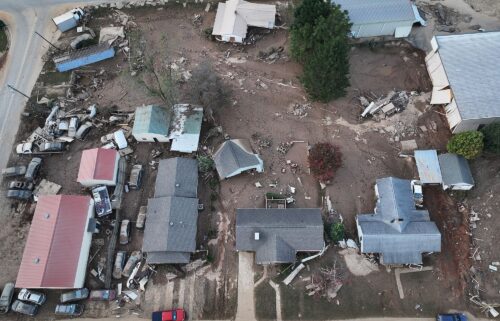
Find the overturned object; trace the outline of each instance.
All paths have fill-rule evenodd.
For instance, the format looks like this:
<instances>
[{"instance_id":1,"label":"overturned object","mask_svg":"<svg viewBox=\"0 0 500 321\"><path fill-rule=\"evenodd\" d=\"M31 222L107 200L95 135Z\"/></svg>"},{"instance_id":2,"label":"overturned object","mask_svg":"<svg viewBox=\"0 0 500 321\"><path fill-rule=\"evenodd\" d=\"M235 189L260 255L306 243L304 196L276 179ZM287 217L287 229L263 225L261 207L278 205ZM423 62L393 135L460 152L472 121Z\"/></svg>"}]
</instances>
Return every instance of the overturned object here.
<instances>
[{"instance_id":1,"label":"overturned object","mask_svg":"<svg viewBox=\"0 0 500 321\"><path fill-rule=\"evenodd\" d=\"M219 175L220 179L224 179L235 176L250 170L254 170L258 172L264 172L263 162L259 155L254 153L248 140L240 139L235 139L233 140L229 140L223 143L214 154L213 156L216 168Z\"/></svg>"},{"instance_id":2,"label":"overturned object","mask_svg":"<svg viewBox=\"0 0 500 321\"><path fill-rule=\"evenodd\" d=\"M111 47L107 44L102 44L94 46L87 47L83 49L63 54L54 58L53 61L56 66L56 68L59 72L63 72L71 70L87 65L107 59L114 57L115 51L113 47Z\"/></svg>"},{"instance_id":3,"label":"overturned object","mask_svg":"<svg viewBox=\"0 0 500 321\"><path fill-rule=\"evenodd\" d=\"M120 27L107 27L101 28L99 35L99 42L100 44L105 43L109 45L110 45L114 42L119 38L125 38L124 29L123 25Z\"/></svg>"}]
</instances>

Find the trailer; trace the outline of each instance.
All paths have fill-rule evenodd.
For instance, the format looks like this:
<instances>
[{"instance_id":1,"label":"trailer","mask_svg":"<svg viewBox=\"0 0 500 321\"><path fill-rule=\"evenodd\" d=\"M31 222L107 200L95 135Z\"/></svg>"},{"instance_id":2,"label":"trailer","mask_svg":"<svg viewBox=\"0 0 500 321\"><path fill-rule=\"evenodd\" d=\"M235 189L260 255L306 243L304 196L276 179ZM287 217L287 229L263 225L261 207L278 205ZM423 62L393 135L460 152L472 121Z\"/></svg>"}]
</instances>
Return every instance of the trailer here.
<instances>
[{"instance_id":1,"label":"trailer","mask_svg":"<svg viewBox=\"0 0 500 321\"><path fill-rule=\"evenodd\" d=\"M75 8L59 16L55 17L52 19L55 24L61 32L64 32L76 27L81 19L84 17L84 11L80 8Z\"/></svg>"},{"instance_id":2,"label":"trailer","mask_svg":"<svg viewBox=\"0 0 500 321\"><path fill-rule=\"evenodd\" d=\"M107 59L114 57L115 53L115 49L107 44L100 44L75 51L58 56L53 59L56 66L56 68L59 72L63 72L75 69L87 65Z\"/></svg>"}]
</instances>

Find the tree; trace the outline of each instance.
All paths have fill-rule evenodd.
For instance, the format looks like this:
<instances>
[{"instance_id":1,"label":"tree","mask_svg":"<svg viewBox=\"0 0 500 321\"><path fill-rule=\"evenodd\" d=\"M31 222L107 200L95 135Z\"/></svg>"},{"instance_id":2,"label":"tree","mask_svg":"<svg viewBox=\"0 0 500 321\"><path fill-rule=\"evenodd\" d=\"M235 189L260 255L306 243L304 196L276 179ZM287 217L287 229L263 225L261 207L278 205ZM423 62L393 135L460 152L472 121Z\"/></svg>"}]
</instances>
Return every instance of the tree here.
<instances>
[{"instance_id":1,"label":"tree","mask_svg":"<svg viewBox=\"0 0 500 321\"><path fill-rule=\"evenodd\" d=\"M213 160L210 156L200 155L197 157L198 163L198 168L201 173L207 173L211 171L215 168L215 164Z\"/></svg>"},{"instance_id":2,"label":"tree","mask_svg":"<svg viewBox=\"0 0 500 321\"><path fill-rule=\"evenodd\" d=\"M495 153L500 153L500 124L498 121L497 123L493 123L488 125L481 129L481 132L484 136L484 146L485 150Z\"/></svg>"},{"instance_id":3,"label":"tree","mask_svg":"<svg viewBox=\"0 0 500 321\"><path fill-rule=\"evenodd\" d=\"M313 175L321 182L327 182L333 178L338 168L340 168L342 164L342 155L340 151L339 147L329 143L318 143L313 145L309 153L308 159L310 168Z\"/></svg>"},{"instance_id":4,"label":"tree","mask_svg":"<svg viewBox=\"0 0 500 321\"><path fill-rule=\"evenodd\" d=\"M220 108L227 104L229 97L229 92L226 86L214 71L208 62L202 62L197 68L193 70L190 85L190 98L194 99L195 103L212 110L215 110Z\"/></svg>"},{"instance_id":5,"label":"tree","mask_svg":"<svg viewBox=\"0 0 500 321\"><path fill-rule=\"evenodd\" d=\"M484 137L482 133L478 131L467 131L455 135L448 141L447 148L448 152L453 153L464 156L467 159L473 159L479 156L482 152L484 145Z\"/></svg>"},{"instance_id":6,"label":"tree","mask_svg":"<svg viewBox=\"0 0 500 321\"><path fill-rule=\"evenodd\" d=\"M333 242L337 242L341 241L345 239L345 228L343 224L344 223L338 222L337 223L333 223L330 225L330 229L329 234L330 238Z\"/></svg>"}]
</instances>

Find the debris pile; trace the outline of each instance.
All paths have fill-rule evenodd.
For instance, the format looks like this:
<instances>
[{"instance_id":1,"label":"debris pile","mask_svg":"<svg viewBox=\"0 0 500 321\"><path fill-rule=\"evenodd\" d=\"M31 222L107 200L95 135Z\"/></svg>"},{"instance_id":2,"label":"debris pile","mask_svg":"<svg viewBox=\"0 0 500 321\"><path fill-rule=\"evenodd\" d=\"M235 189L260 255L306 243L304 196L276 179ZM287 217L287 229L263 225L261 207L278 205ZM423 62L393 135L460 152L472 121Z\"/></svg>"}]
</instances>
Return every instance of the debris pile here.
<instances>
[{"instance_id":1,"label":"debris pile","mask_svg":"<svg viewBox=\"0 0 500 321\"><path fill-rule=\"evenodd\" d=\"M259 51L258 56L259 59L266 62L270 64L274 63L280 59L286 59L287 57L284 52L284 48L282 46L278 47L272 47L265 51Z\"/></svg>"},{"instance_id":2,"label":"debris pile","mask_svg":"<svg viewBox=\"0 0 500 321\"><path fill-rule=\"evenodd\" d=\"M298 117L300 119L301 119L308 116L308 112L311 108L311 105L308 103L301 104L299 103L294 103L289 106L287 113L291 114Z\"/></svg>"},{"instance_id":3,"label":"debris pile","mask_svg":"<svg viewBox=\"0 0 500 321\"><path fill-rule=\"evenodd\" d=\"M335 261L332 267L324 267L320 268L319 272L312 275L311 279L311 283L305 286L305 288L308 296L320 297L324 297L329 301L333 300L337 295L343 285L343 273L336 266Z\"/></svg>"},{"instance_id":4,"label":"debris pile","mask_svg":"<svg viewBox=\"0 0 500 321\"><path fill-rule=\"evenodd\" d=\"M387 96L377 99L373 99L370 103L367 98L363 96L359 97L360 102L364 108L361 117L365 118L369 115L373 116L375 115L382 114L387 117L405 110L409 102L409 97L407 91L398 91L400 92L391 91Z\"/></svg>"}]
</instances>

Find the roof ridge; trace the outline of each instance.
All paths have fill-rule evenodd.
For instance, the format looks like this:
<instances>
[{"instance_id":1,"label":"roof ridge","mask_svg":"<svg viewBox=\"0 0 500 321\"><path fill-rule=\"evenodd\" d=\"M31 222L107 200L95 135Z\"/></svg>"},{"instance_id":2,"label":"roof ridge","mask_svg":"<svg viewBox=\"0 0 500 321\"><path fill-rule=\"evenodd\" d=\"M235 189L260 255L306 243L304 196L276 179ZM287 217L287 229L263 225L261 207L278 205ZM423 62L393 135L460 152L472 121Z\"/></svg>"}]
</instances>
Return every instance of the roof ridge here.
<instances>
[{"instance_id":1,"label":"roof ridge","mask_svg":"<svg viewBox=\"0 0 500 321\"><path fill-rule=\"evenodd\" d=\"M54 226L50 240L49 249L47 256L46 261L44 264L44 269L40 283L41 287L44 283L44 281L46 277L46 273L48 266L48 262L50 257L53 250L52 243L53 245L55 233L59 219L59 216L61 208L61 204L63 197L63 195L54 195L60 198L59 199L57 206L57 212L54 224ZM49 219L51 214L52 213L49 213ZM42 215L44 215L43 212Z\"/></svg>"}]
</instances>

